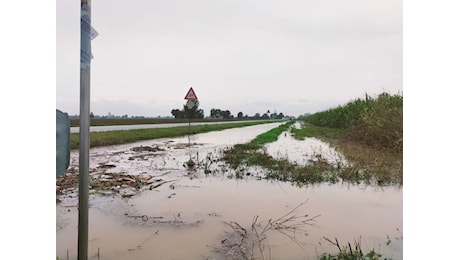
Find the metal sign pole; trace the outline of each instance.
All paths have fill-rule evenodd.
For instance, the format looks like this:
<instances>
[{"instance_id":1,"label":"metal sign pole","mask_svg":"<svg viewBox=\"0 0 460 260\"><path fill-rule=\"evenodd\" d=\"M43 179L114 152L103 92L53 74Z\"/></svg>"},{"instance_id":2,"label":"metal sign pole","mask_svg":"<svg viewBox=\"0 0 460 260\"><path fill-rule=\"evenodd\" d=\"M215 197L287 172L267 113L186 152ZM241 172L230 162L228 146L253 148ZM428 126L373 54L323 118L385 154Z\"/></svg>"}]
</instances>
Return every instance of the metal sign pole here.
<instances>
[{"instance_id":1,"label":"metal sign pole","mask_svg":"<svg viewBox=\"0 0 460 260\"><path fill-rule=\"evenodd\" d=\"M188 138L189 148L190 146L190 142L191 126L191 122L192 112L190 108L189 111L189 118L188 133Z\"/></svg>"},{"instance_id":2,"label":"metal sign pole","mask_svg":"<svg viewBox=\"0 0 460 260\"><path fill-rule=\"evenodd\" d=\"M80 67L80 115L79 144L79 204L78 208L79 212L78 221L78 260L87 260L88 252L88 218L89 184L89 152L90 140L89 136L90 122L90 72L91 50L91 9L90 0L81 0L81 44Z\"/></svg>"},{"instance_id":3,"label":"metal sign pole","mask_svg":"<svg viewBox=\"0 0 460 260\"><path fill-rule=\"evenodd\" d=\"M189 119L188 138L188 143L189 151L190 151L191 144L190 140L191 128L192 108L196 105L195 102L198 99L192 87L190 87L190 88L186 95L184 99L187 100L186 106L189 110ZM192 160L191 157L191 152L189 152L189 153L190 157L189 162Z\"/></svg>"}]
</instances>

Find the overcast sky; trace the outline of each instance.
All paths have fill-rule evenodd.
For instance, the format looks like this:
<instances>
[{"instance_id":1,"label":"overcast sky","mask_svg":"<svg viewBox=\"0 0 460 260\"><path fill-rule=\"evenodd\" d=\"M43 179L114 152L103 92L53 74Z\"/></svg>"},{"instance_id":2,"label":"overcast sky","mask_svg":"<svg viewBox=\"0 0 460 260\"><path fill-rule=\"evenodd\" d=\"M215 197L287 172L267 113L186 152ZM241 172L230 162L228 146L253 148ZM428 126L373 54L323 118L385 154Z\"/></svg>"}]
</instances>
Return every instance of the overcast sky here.
<instances>
[{"instance_id":1,"label":"overcast sky","mask_svg":"<svg viewBox=\"0 0 460 260\"><path fill-rule=\"evenodd\" d=\"M143 5L133 0L125 1L126 6L119 0L93 0L93 25L100 34L93 42L91 109L98 114L121 113L107 103L126 102L120 109L129 114L168 115L171 109L185 104L183 97L190 86L194 87L207 115L213 106L230 109L235 114L239 109L249 114L265 110L264 101L284 113L298 114L337 105L368 92L402 91L402 1L381 0L349 1L345 0L283 1L277 5L266 0L253 3L249 0L215 1L207 3L195 1L193 6L172 1L144 1ZM9 154L3 158L5 173L25 172L19 188L29 192L18 192L18 185L3 185L2 190L4 208L15 208L15 214L4 214L6 233L11 238L6 255L17 258L17 252L35 259L37 251L51 259L55 256L55 246L44 242L53 240L55 223L54 215L55 107L72 114L79 112L79 1L72 0L42 1L3 1L1 21L3 38L0 65L3 73L0 80L3 91L0 106L5 125L2 129L4 150ZM455 149L460 147L457 124L459 99L455 92L459 87L460 36L458 32L460 1L434 1L404 0L404 170L407 174L404 178L404 235L411 238L404 242L405 253L415 259L450 257L451 252L444 249L457 247L456 234L460 233L457 213L452 205L457 205L459 176L451 169L457 169L458 154ZM428 227L424 235L447 238L442 240L423 239L419 228L439 218L439 212L445 213L435 227ZM30 208L16 205L43 205L50 214L35 214L33 222L29 221ZM4 174L5 183L18 183L17 174ZM30 231L26 237L16 230L19 226ZM38 166L34 169L22 167L27 160L27 165ZM140 112L130 107L147 108Z\"/></svg>"},{"instance_id":2,"label":"overcast sky","mask_svg":"<svg viewBox=\"0 0 460 260\"><path fill-rule=\"evenodd\" d=\"M92 51L94 58L91 63L91 111L99 115L111 113L116 115L171 116L170 111L185 104L184 96L190 87L194 88L206 117L211 108L229 109L234 116L240 111L251 116L268 110L293 116L320 111L346 103L367 93L373 95L386 91L392 93L403 93L403 31L402 0L294 0L290 1L272 0L129 0L93 0L92 5L92 25L99 34L92 42ZM56 0L56 7L56 108L73 115L79 113L80 33L80 1L66 0Z\"/></svg>"}]
</instances>

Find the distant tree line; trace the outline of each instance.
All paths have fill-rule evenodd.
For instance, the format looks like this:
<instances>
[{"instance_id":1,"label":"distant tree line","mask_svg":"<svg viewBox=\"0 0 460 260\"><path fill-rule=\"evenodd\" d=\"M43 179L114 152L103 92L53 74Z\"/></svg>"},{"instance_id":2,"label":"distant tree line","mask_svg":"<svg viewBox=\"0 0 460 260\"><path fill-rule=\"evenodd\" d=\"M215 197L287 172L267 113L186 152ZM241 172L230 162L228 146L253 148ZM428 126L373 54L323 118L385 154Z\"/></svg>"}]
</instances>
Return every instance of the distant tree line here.
<instances>
[{"instance_id":1,"label":"distant tree line","mask_svg":"<svg viewBox=\"0 0 460 260\"><path fill-rule=\"evenodd\" d=\"M183 109L181 110L177 109L173 109L171 112L172 115L177 119L189 118L194 119L203 119L204 117L204 111L201 109L199 109L199 101L195 101L195 106L193 106L190 110L187 105L183 105Z\"/></svg>"},{"instance_id":2,"label":"distant tree line","mask_svg":"<svg viewBox=\"0 0 460 260\"><path fill-rule=\"evenodd\" d=\"M188 118L191 116L192 119L204 119L204 113L202 109L198 109L199 105L199 102L196 102L196 105L190 110L185 104L182 110L176 109L172 109L171 114L177 119ZM277 113L275 112L271 114L269 110L264 114L256 113L252 116L244 115L242 111L238 112L236 118L239 119L282 119L286 116L282 113ZM233 119L235 118L229 110L227 110L216 108L212 108L208 117L206 118L217 119Z\"/></svg>"},{"instance_id":3,"label":"distant tree line","mask_svg":"<svg viewBox=\"0 0 460 260\"><path fill-rule=\"evenodd\" d=\"M229 110L224 110L212 108L210 111L210 115L209 117L213 119L232 119L234 117Z\"/></svg>"},{"instance_id":4,"label":"distant tree line","mask_svg":"<svg viewBox=\"0 0 460 260\"><path fill-rule=\"evenodd\" d=\"M112 119L126 119L130 118L133 119L156 118L161 118L166 119L170 118L181 119L204 119L205 115L203 109L199 109L199 103L200 102L196 101L195 106L190 109L184 104L182 109L171 109L172 118L171 116L145 117L147 116L128 116L127 114L121 115L115 115L109 112L107 115L96 115L92 112L90 112L90 119L106 119L104 118ZM250 116L240 111L235 117L229 110L217 108L211 108L209 115L205 118L214 119L256 119L282 119L290 116L285 116L282 112L280 113L275 112L271 113L269 110L264 113L255 113L254 115ZM69 115L69 118L74 119L78 119L80 115Z\"/></svg>"}]
</instances>

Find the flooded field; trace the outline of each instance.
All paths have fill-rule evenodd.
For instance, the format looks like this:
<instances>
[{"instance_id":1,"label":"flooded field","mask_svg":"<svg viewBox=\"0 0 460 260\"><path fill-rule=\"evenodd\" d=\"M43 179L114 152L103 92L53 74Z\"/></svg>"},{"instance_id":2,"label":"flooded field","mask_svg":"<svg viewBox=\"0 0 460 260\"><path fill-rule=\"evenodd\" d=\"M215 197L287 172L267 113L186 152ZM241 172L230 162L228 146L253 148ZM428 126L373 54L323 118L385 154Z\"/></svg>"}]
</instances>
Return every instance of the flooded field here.
<instances>
[{"instance_id":1,"label":"flooded field","mask_svg":"<svg viewBox=\"0 0 460 260\"><path fill-rule=\"evenodd\" d=\"M195 135L190 140L192 146L188 147L189 138L161 139L107 147L95 148L90 151L90 178L93 184L90 188L89 229L89 259L252 259L318 259L321 254L327 252L337 252L337 247L324 239L337 240L342 246L359 240L363 251L373 250L393 259L403 259L403 187L387 187L353 186L345 184L323 184L298 187L289 183L263 180L264 170L258 167L249 168L241 177L218 160L224 149L235 144L248 142L256 136L282 123L274 123ZM78 188L70 186L60 191L56 208L56 255L61 259L77 259ZM342 157L326 144L314 139L296 141L287 134L280 136L278 142L265 146L270 154L302 163L308 161L307 157L318 152L333 161L345 161ZM70 172L78 170L78 151L72 151ZM106 183L121 181L111 189L97 189ZM191 159L197 164L190 169L185 163Z\"/></svg>"},{"instance_id":2,"label":"flooded field","mask_svg":"<svg viewBox=\"0 0 460 260\"><path fill-rule=\"evenodd\" d=\"M300 165L306 165L310 161L315 159L316 155L320 155L332 165L347 165L347 162L345 158L327 143L323 142L316 138L307 138L302 141L297 140L288 133L286 133L279 136L278 140L276 142L265 145L265 148L270 155L278 159L287 159ZM293 125L293 127L300 128L300 123L298 122Z\"/></svg>"}]
</instances>

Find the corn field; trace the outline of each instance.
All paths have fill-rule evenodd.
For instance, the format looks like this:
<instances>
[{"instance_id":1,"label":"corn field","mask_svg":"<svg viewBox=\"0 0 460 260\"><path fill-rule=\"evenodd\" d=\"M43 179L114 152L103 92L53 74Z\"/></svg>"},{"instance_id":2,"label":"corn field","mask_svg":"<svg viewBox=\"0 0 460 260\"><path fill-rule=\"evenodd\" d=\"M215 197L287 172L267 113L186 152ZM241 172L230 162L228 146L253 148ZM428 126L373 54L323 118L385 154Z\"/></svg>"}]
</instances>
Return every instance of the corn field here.
<instances>
[{"instance_id":1,"label":"corn field","mask_svg":"<svg viewBox=\"0 0 460 260\"><path fill-rule=\"evenodd\" d=\"M345 130L343 136L349 140L365 144L372 147L387 150L398 153L402 152L403 144L403 96L398 94L392 95L384 92L374 98L366 95L364 99L356 99L343 106L316 113L305 118L305 121L311 124L323 127L337 128Z\"/></svg>"}]
</instances>

